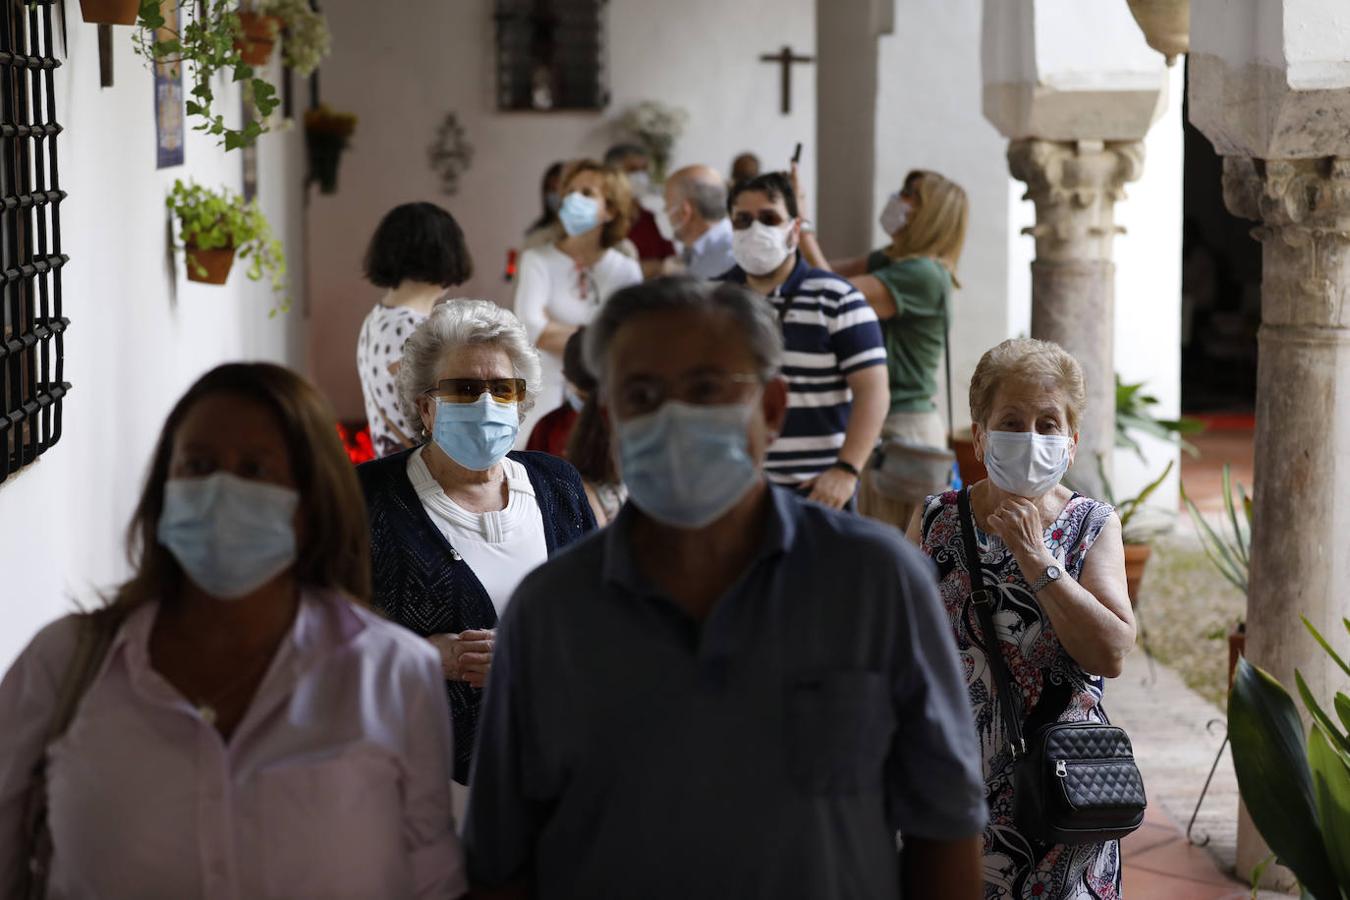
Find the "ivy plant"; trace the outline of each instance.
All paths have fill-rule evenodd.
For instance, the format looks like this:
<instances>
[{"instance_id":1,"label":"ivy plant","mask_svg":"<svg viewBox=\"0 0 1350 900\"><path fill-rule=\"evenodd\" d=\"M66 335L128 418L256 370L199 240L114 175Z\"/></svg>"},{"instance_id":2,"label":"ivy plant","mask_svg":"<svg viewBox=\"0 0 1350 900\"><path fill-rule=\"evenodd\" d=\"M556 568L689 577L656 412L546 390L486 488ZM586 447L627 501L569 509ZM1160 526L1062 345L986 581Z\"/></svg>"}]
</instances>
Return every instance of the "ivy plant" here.
<instances>
[{"instance_id":1,"label":"ivy plant","mask_svg":"<svg viewBox=\"0 0 1350 900\"><path fill-rule=\"evenodd\" d=\"M234 0L165 0L178 5L178 30L167 30L160 0L141 0L138 23L140 29L134 39L137 53L153 64L179 66L188 63L191 68L191 86L186 104L187 115L197 121L193 128L220 138L227 151L252 145L266 129L265 121L280 103L275 86L242 60L238 44L244 34ZM255 114L238 129L227 126L224 116L214 109L213 78L220 72L227 72L233 82L242 83L250 93Z\"/></svg>"},{"instance_id":2,"label":"ivy plant","mask_svg":"<svg viewBox=\"0 0 1350 900\"><path fill-rule=\"evenodd\" d=\"M267 219L254 201L245 201L241 196L226 189L215 191L194 183L177 180L165 203L179 222L178 238L185 248L205 250L234 248L238 259L248 259L247 277L257 282L267 275L275 293L284 294L286 287L286 262L282 244L274 235ZM288 305L283 301L280 308L284 311Z\"/></svg>"}]
</instances>

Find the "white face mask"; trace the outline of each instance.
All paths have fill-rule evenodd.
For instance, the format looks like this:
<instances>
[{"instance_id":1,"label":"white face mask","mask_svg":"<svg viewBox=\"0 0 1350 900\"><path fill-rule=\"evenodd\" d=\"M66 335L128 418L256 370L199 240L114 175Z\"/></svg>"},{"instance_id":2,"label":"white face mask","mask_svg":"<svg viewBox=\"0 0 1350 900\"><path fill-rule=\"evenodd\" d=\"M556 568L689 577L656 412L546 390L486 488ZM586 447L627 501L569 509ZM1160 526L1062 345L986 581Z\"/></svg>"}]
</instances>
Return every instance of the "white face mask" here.
<instances>
[{"instance_id":1,"label":"white face mask","mask_svg":"<svg viewBox=\"0 0 1350 900\"><path fill-rule=\"evenodd\" d=\"M892 236L903 228L908 222L910 211L910 204L902 198L899 192L895 192L888 198L887 202L880 215L879 222L885 233Z\"/></svg>"},{"instance_id":2,"label":"white face mask","mask_svg":"<svg viewBox=\"0 0 1350 900\"><path fill-rule=\"evenodd\" d=\"M650 174L646 171L635 171L627 174L633 194L639 197L646 194L650 191L651 187Z\"/></svg>"},{"instance_id":3,"label":"white face mask","mask_svg":"<svg viewBox=\"0 0 1350 900\"><path fill-rule=\"evenodd\" d=\"M1062 435L1045 435L1032 432L1013 432L991 431L986 434L984 462L990 478L995 485L1007 492L1031 499L1042 496L1058 484L1067 470L1071 460L1072 438Z\"/></svg>"},{"instance_id":4,"label":"white face mask","mask_svg":"<svg viewBox=\"0 0 1350 900\"><path fill-rule=\"evenodd\" d=\"M759 276L768 275L781 265L792 251L789 243L792 224L788 223L773 228L756 220L746 229L732 231L732 254L737 264L750 275Z\"/></svg>"},{"instance_id":5,"label":"white face mask","mask_svg":"<svg viewBox=\"0 0 1350 900\"><path fill-rule=\"evenodd\" d=\"M653 212L658 231L663 239L673 243L679 240L677 233L679 229L686 223L684 222L676 225L668 212L664 208Z\"/></svg>"}]
</instances>

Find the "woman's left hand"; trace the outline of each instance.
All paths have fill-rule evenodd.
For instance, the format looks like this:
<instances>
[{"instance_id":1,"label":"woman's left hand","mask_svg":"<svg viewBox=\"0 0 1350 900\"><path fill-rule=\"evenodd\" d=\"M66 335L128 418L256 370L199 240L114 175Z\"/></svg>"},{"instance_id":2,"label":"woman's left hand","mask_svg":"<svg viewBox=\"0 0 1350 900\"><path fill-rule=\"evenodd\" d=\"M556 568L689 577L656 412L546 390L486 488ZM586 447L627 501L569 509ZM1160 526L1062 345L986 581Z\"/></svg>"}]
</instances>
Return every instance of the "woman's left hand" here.
<instances>
[{"instance_id":1,"label":"woman's left hand","mask_svg":"<svg viewBox=\"0 0 1350 900\"><path fill-rule=\"evenodd\" d=\"M1010 497L1002 502L987 518L988 531L1000 538L1019 561L1039 559L1048 553L1043 541L1043 526L1040 513L1033 501L1020 497Z\"/></svg>"}]
</instances>

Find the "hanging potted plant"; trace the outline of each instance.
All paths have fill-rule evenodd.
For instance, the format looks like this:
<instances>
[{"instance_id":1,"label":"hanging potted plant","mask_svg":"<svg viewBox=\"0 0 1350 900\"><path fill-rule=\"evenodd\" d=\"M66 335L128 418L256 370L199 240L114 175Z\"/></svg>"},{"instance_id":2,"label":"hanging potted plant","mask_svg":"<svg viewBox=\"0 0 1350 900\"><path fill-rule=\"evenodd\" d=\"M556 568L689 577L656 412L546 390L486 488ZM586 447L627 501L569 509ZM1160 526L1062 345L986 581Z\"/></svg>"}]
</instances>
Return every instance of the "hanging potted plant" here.
<instances>
[{"instance_id":1,"label":"hanging potted plant","mask_svg":"<svg viewBox=\"0 0 1350 900\"><path fill-rule=\"evenodd\" d=\"M339 162L342 154L346 149L358 119L352 114L335 112L323 104L307 111L304 118L306 140L309 162L309 180L317 183L322 194L333 194L337 190Z\"/></svg>"},{"instance_id":2,"label":"hanging potted plant","mask_svg":"<svg viewBox=\"0 0 1350 900\"><path fill-rule=\"evenodd\" d=\"M85 22L93 24L122 25L135 25L141 5L141 0L80 0L82 17Z\"/></svg>"},{"instance_id":3,"label":"hanging potted plant","mask_svg":"<svg viewBox=\"0 0 1350 900\"><path fill-rule=\"evenodd\" d=\"M191 281L220 285L226 283L236 257L249 260L248 279L257 281L268 275L274 291L280 293L285 291L286 264L282 244L274 236L267 220L254 201L245 202L242 197L227 190L216 192L199 185L177 180L166 202L179 224L178 236L185 250L187 274Z\"/></svg>"},{"instance_id":4,"label":"hanging potted plant","mask_svg":"<svg viewBox=\"0 0 1350 900\"><path fill-rule=\"evenodd\" d=\"M242 58L238 43L244 32L240 17L233 0L165 0L177 4L176 28L167 27L160 0L142 0L138 23L140 27L133 39L136 51L151 65L179 65L190 63L191 83L186 104L186 114L197 122L193 130L219 136L227 151L250 145L266 130L266 120L280 103L276 88L270 81L255 74L253 67ZM218 73L228 73L229 81L241 83L249 93L254 112L238 129L227 127L224 116L214 109L214 87Z\"/></svg>"},{"instance_id":5,"label":"hanging potted plant","mask_svg":"<svg viewBox=\"0 0 1350 900\"><path fill-rule=\"evenodd\" d=\"M312 8L307 0L253 0L242 5L239 12L242 33L237 45L245 62L258 67L269 63L277 39L283 40L283 63L303 77L309 76L329 53L331 40L324 16Z\"/></svg>"}]
</instances>

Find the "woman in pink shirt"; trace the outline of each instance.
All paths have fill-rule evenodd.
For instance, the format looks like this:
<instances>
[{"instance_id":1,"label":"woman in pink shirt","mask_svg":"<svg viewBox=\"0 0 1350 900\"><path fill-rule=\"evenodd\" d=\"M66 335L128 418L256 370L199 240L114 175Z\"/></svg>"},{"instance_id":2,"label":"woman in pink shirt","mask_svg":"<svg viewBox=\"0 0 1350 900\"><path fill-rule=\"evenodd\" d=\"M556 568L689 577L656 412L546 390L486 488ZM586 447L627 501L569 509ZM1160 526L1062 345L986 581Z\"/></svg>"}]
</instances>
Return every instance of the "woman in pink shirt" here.
<instances>
[{"instance_id":1,"label":"woman in pink shirt","mask_svg":"<svg viewBox=\"0 0 1350 900\"><path fill-rule=\"evenodd\" d=\"M370 589L367 526L359 485L336 436L332 412L316 390L291 371L267 363L221 365L200 379L171 411L128 534L134 574L95 616L69 616L43 629L0 682L0 898L19 897L30 862L23 812L35 768L45 760L45 779L35 782L45 797L52 848L47 876L49 896L64 898L451 898L465 892L462 859L450 808L451 733L437 653L430 645L364 608ZM111 638L67 730L48 744L48 734L82 628L104 629Z\"/></svg>"}]
</instances>

